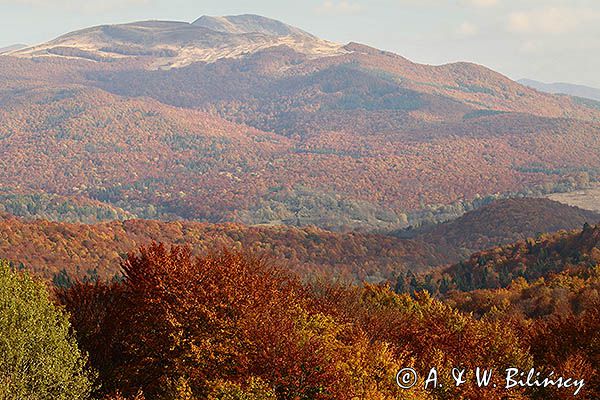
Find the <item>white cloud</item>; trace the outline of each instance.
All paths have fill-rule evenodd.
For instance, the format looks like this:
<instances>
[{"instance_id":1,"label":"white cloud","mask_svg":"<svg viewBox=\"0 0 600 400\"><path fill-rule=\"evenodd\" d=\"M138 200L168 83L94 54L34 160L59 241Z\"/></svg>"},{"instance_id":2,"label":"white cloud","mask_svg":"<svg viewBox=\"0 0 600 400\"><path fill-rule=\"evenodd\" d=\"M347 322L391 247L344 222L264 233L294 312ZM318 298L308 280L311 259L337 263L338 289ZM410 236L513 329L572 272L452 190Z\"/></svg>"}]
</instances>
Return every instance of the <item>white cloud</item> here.
<instances>
[{"instance_id":1,"label":"white cloud","mask_svg":"<svg viewBox=\"0 0 600 400\"><path fill-rule=\"evenodd\" d=\"M479 33L479 28L471 22L465 21L458 27L457 32L459 35L464 36L473 36Z\"/></svg>"},{"instance_id":2,"label":"white cloud","mask_svg":"<svg viewBox=\"0 0 600 400\"><path fill-rule=\"evenodd\" d=\"M317 14L322 15L346 15L358 13L364 9L361 4L345 0L335 1L330 0L326 0L319 6L315 10Z\"/></svg>"},{"instance_id":3,"label":"white cloud","mask_svg":"<svg viewBox=\"0 0 600 400\"><path fill-rule=\"evenodd\" d=\"M525 11L520 11L509 14L507 26L508 31L515 33L531 33L554 34L560 34L569 32L584 24L600 21L600 12L585 8L555 7L549 7L544 9Z\"/></svg>"}]
</instances>

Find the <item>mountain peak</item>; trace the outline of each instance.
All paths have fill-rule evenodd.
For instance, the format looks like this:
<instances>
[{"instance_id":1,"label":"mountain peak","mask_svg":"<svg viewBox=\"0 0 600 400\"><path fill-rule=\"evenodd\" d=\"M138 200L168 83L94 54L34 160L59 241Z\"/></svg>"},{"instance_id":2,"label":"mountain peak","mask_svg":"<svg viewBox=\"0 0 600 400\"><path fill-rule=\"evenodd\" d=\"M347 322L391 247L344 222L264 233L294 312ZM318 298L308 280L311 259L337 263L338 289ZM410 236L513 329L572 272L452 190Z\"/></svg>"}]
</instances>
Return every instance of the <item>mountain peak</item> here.
<instances>
[{"instance_id":1,"label":"mountain peak","mask_svg":"<svg viewBox=\"0 0 600 400\"><path fill-rule=\"evenodd\" d=\"M314 36L298 28L289 25L277 20L258 15L250 14L242 14L244 15L226 16L202 16L192 23L192 25L198 26L210 29L214 31L223 32L234 34L258 33L271 36L301 36L314 38Z\"/></svg>"},{"instance_id":2,"label":"mountain peak","mask_svg":"<svg viewBox=\"0 0 600 400\"><path fill-rule=\"evenodd\" d=\"M129 58L145 58L152 61L149 68L173 68L185 66L197 62L212 62L225 58L239 58L266 49L285 46L309 58L343 54L342 45L320 39L300 29L269 18L256 15L247 14L234 16L215 17L203 16L192 23L173 21L141 21L124 24L97 26L65 34L49 42L11 53L20 57L55 57L78 58L98 62L106 62Z\"/></svg>"}]
</instances>

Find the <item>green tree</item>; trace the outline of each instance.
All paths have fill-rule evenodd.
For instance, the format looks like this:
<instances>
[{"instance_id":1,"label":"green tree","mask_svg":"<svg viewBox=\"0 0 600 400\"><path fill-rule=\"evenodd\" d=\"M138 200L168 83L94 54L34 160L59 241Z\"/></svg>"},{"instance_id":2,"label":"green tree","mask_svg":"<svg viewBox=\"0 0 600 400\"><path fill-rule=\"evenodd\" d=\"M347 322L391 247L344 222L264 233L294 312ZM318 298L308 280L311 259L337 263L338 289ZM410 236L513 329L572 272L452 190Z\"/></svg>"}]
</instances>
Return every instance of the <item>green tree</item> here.
<instances>
[{"instance_id":1,"label":"green tree","mask_svg":"<svg viewBox=\"0 0 600 400\"><path fill-rule=\"evenodd\" d=\"M53 304L43 283L37 282L27 273L12 270L7 262L0 260L0 400L19 400L30 399L75 400L88 398L91 390L91 374L85 369L85 360L81 353L71 332L67 316Z\"/></svg>"}]
</instances>

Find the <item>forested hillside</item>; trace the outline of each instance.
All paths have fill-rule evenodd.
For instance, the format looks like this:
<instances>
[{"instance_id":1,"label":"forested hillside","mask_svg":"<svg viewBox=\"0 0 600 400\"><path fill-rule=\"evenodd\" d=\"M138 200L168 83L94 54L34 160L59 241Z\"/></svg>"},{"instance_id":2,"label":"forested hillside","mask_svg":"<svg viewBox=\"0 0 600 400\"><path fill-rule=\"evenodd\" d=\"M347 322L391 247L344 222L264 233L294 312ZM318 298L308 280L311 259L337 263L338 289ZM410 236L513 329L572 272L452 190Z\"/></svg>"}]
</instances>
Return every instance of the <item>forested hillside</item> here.
<instances>
[{"instance_id":1,"label":"forested hillside","mask_svg":"<svg viewBox=\"0 0 600 400\"><path fill-rule=\"evenodd\" d=\"M445 219L444 207L459 209L481 197L520 194L544 194L581 188L598 179L599 163L600 112L595 106L532 90L482 66L464 63L435 66L419 65L399 56L357 44L336 45L275 21L245 16L226 29L218 24L152 22L96 27L68 34L52 42L0 56L0 149L4 155L0 165L1 190L12 195L85 197L142 218L180 218L211 222L269 223L301 226L311 224L334 230L390 230ZM246 32L250 25L260 33Z\"/></svg>"},{"instance_id":2,"label":"forested hillside","mask_svg":"<svg viewBox=\"0 0 600 400\"><path fill-rule=\"evenodd\" d=\"M555 233L544 233L535 238L529 238L505 246L501 246L474 253L469 259L451 266L437 269L420 275L406 274L400 277L397 284L399 291L408 291L425 289L434 294L444 294L454 291L469 291L483 289L505 288L516 280L523 280L530 283L542 278L547 278L562 272L575 272L593 270L600 260L600 226L593 226L586 223L581 231L562 231Z\"/></svg>"},{"instance_id":3,"label":"forested hillside","mask_svg":"<svg viewBox=\"0 0 600 400\"><path fill-rule=\"evenodd\" d=\"M457 250L466 258L473 252L530 238L534 238L540 234L565 230L572 230L580 228L586 223L595 224L600 222L600 214L563 204L543 198L512 198L495 201L469 212L455 220L439 224L431 225L410 231L399 232L400 236L409 237L427 242L439 249Z\"/></svg>"},{"instance_id":4,"label":"forested hillside","mask_svg":"<svg viewBox=\"0 0 600 400\"><path fill-rule=\"evenodd\" d=\"M146 245L154 241L190 246L197 255L213 249L225 248L250 251L284 263L286 267L304 277L324 275L340 277L344 280L360 281L364 280L378 282L394 278L400 272L409 268L419 270L431 265L438 265L446 262L445 256L427 244L379 234L335 233L312 227L299 228L258 226L252 227L236 224L213 225L204 223L147 221L143 220L118 221L94 225L57 223L45 221L26 221L7 216L0 221L0 257L25 264L27 268L50 280L64 270L71 278L83 278L87 276L99 276L105 280L119 273L119 264L123 257L141 245Z\"/></svg>"},{"instance_id":5,"label":"forested hillside","mask_svg":"<svg viewBox=\"0 0 600 400\"><path fill-rule=\"evenodd\" d=\"M0 193L0 212L30 220L33 219L43 219L51 221L61 221L77 223L93 223L105 221L133 219L134 215L109 204L91 200L86 197L68 197L55 195L39 194L4 194Z\"/></svg>"},{"instance_id":6,"label":"forested hillside","mask_svg":"<svg viewBox=\"0 0 600 400\"><path fill-rule=\"evenodd\" d=\"M543 199L510 199L496 201L468 213L455 221L398 234L349 232L337 233L312 226L300 228L281 226L249 226L241 224L214 224L183 221L130 220L91 224L53 222L13 217L7 214L0 218L0 257L24 263L26 267L47 278L82 278L86 276L110 277L119 273L119 263L126 254L140 246L154 241L189 246L198 254L215 248L244 249L283 262L288 268L306 278L315 275L333 276L356 282L365 281L373 282L394 281L399 274L409 271L417 272L437 266L456 263L469 257L469 251L479 251L520 239L535 238L539 233L575 229L587 222L592 224L600 220L597 214ZM66 203L59 203L58 210L66 209L77 216L77 208L69 209Z\"/></svg>"}]
</instances>

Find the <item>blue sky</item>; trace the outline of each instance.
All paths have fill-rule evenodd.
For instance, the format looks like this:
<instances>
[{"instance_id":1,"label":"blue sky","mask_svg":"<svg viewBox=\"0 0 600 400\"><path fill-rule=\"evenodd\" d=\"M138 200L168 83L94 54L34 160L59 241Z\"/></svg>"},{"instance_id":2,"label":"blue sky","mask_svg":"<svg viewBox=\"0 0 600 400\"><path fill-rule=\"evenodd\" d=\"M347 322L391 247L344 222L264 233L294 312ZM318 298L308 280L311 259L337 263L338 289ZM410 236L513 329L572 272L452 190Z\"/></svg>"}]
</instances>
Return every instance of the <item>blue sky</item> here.
<instances>
[{"instance_id":1,"label":"blue sky","mask_svg":"<svg viewBox=\"0 0 600 400\"><path fill-rule=\"evenodd\" d=\"M191 21L202 15L223 15L253 13L275 18L299 27L324 38L345 43L353 41L392 51L418 62L439 64L456 61L470 61L485 65L516 79L524 77L550 82L563 81L600 87L600 0L309 0L295 1L257 0L253 1L201 0L0 0L0 47L16 43L32 44L45 41L69 31L93 25L151 19Z\"/></svg>"}]
</instances>

